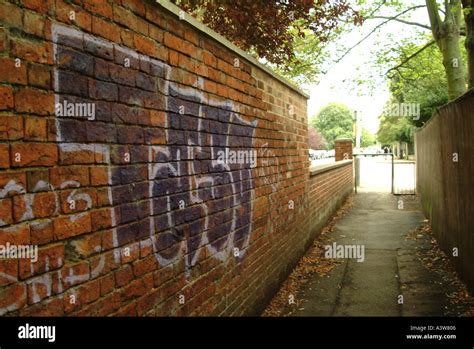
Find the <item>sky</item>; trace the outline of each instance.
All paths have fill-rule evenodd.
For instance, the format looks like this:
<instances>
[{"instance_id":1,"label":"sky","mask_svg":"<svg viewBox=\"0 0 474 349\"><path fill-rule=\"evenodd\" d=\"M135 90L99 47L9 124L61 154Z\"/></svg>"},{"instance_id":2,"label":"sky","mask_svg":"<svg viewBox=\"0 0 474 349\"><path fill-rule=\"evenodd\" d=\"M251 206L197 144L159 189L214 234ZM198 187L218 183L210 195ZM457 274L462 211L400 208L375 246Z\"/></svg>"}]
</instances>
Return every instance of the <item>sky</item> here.
<instances>
[{"instance_id":1,"label":"sky","mask_svg":"<svg viewBox=\"0 0 474 349\"><path fill-rule=\"evenodd\" d=\"M381 113L384 105L388 100L389 94L386 80L381 78L371 93L368 88L357 88L347 80L359 76L364 77L371 68L369 63L372 58L372 54L386 39L388 34L392 35L392 42L413 36L421 30L417 27L390 21L368 39L351 51L345 58L335 65L329 64L332 68L321 78L318 84L304 86L305 90L309 91L310 97L308 104L308 116L310 120L321 108L331 102L345 103L350 109L357 110L362 119L362 125L372 133L376 134L379 124L378 117ZM366 20L363 25L342 36L335 42L329 44L328 48L331 53L331 61L335 61L342 54L337 52L337 47L341 45L350 47L359 41L378 24L385 20L379 19ZM429 21L426 7L412 11L411 16L403 16L414 21L428 25ZM386 10L381 15L388 16L398 13ZM412 2L416 5L424 5L424 0L419 0Z\"/></svg>"}]
</instances>

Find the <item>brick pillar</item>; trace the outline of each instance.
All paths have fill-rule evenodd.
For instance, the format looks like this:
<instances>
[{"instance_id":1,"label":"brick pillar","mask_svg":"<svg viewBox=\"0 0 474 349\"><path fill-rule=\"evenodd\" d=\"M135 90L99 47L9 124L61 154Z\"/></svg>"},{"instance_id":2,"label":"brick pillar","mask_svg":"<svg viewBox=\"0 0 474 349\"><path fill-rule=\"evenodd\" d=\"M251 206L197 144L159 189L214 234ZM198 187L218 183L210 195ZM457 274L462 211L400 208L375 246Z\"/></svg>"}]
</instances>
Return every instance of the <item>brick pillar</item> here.
<instances>
[{"instance_id":1,"label":"brick pillar","mask_svg":"<svg viewBox=\"0 0 474 349\"><path fill-rule=\"evenodd\" d=\"M353 146L352 139L345 138L343 139L339 139L335 140L335 161L339 161L353 158Z\"/></svg>"}]
</instances>

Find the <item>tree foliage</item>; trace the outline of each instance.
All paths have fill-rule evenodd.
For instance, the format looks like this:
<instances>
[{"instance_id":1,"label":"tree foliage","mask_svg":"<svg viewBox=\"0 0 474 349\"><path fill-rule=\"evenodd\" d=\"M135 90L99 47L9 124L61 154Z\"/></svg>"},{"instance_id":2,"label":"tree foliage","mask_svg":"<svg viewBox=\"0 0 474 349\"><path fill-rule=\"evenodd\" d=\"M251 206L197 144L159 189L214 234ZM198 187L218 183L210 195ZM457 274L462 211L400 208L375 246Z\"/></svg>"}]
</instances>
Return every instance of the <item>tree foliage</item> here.
<instances>
[{"instance_id":1,"label":"tree foliage","mask_svg":"<svg viewBox=\"0 0 474 349\"><path fill-rule=\"evenodd\" d=\"M361 135L361 139L360 144L362 148L365 148L373 145L376 143L376 139L374 135L367 130L366 128L362 128Z\"/></svg>"},{"instance_id":2,"label":"tree foliage","mask_svg":"<svg viewBox=\"0 0 474 349\"><path fill-rule=\"evenodd\" d=\"M328 148L331 149L334 147L334 141L338 138L349 138L353 139L353 113L346 105L338 103L330 103L321 109L315 117L311 121L311 125L317 129L322 134L326 140Z\"/></svg>"},{"instance_id":3,"label":"tree foliage","mask_svg":"<svg viewBox=\"0 0 474 349\"><path fill-rule=\"evenodd\" d=\"M296 64L295 46L298 38L310 35L319 42L326 42L331 34L341 23L350 22L358 24L362 22L362 17L351 6L347 0L221 0L171 0L176 4L231 41L244 50L253 52L259 57L280 66L287 66Z\"/></svg>"},{"instance_id":4,"label":"tree foliage","mask_svg":"<svg viewBox=\"0 0 474 349\"><path fill-rule=\"evenodd\" d=\"M395 60L399 68L391 70L389 75L390 81L390 91L393 98L393 103L419 104L420 111L420 115L408 118L409 123L419 128L430 119L436 108L447 103L449 98L448 97L447 81L442 62L442 55L435 45L431 45L420 51L424 45L417 44L410 41L405 41L399 52L399 56ZM416 52L420 52L415 56L407 61L407 57L411 56ZM402 66L400 63L406 61Z\"/></svg>"},{"instance_id":5,"label":"tree foliage","mask_svg":"<svg viewBox=\"0 0 474 349\"><path fill-rule=\"evenodd\" d=\"M395 116L388 116L382 115L380 118L380 124L379 129L377 133L377 141L382 145L389 145L396 142L405 142L411 144L413 143L413 127L410 123L407 118L402 118Z\"/></svg>"},{"instance_id":6,"label":"tree foliage","mask_svg":"<svg viewBox=\"0 0 474 349\"><path fill-rule=\"evenodd\" d=\"M326 149L327 145L323 135L316 130L313 126L309 126L308 129L309 144L309 148L315 150L319 150Z\"/></svg>"}]
</instances>

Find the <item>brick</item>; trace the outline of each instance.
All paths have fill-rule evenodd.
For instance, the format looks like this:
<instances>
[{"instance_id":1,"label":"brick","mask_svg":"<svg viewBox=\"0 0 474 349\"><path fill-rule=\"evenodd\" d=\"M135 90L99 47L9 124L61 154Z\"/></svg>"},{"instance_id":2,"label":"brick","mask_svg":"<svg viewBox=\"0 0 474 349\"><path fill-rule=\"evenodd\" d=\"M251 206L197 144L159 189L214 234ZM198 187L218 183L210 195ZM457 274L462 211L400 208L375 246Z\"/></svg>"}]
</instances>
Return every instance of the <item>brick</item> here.
<instances>
[{"instance_id":1,"label":"brick","mask_svg":"<svg viewBox=\"0 0 474 349\"><path fill-rule=\"evenodd\" d=\"M121 38L120 37L120 32L117 27L117 26L112 23L95 16L92 16L92 32L97 35L101 36L111 41L116 43L120 43Z\"/></svg>"},{"instance_id":2,"label":"brick","mask_svg":"<svg viewBox=\"0 0 474 349\"><path fill-rule=\"evenodd\" d=\"M57 148L56 144L38 143L19 143L17 144L12 144L11 149L11 162L13 166L25 167L28 166L51 166L56 165L58 161ZM17 154L21 155L20 156L20 161L16 161Z\"/></svg>"},{"instance_id":3,"label":"brick","mask_svg":"<svg viewBox=\"0 0 474 349\"><path fill-rule=\"evenodd\" d=\"M60 204L61 208L61 212L65 214L74 213L78 213L82 211L85 211L90 208L96 206L96 194L94 189L84 188L79 189L63 190L59 195ZM72 207L71 205L71 200L75 201Z\"/></svg>"},{"instance_id":4,"label":"brick","mask_svg":"<svg viewBox=\"0 0 474 349\"><path fill-rule=\"evenodd\" d=\"M155 26L150 25L149 30L149 36L153 39L159 43L163 42L164 32L164 31L160 29Z\"/></svg>"},{"instance_id":5,"label":"brick","mask_svg":"<svg viewBox=\"0 0 474 349\"><path fill-rule=\"evenodd\" d=\"M62 184L68 181L72 181L77 182L79 187L89 186L89 176L88 169L84 167L76 166L69 166L67 167L56 167L49 170L50 181L54 188L62 188Z\"/></svg>"},{"instance_id":6,"label":"brick","mask_svg":"<svg viewBox=\"0 0 474 349\"><path fill-rule=\"evenodd\" d=\"M25 62L21 62L19 67L16 66L15 61L16 60L5 57L0 57L0 81L10 83L17 84L21 84L25 85L27 82L27 71Z\"/></svg>"},{"instance_id":7,"label":"brick","mask_svg":"<svg viewBox=\"0 0 474 349\"><path fill-rule=\"evenodd\" d=\"M28 11L25 11L24 14L23 21L24 25L23 27L24 31L30 34L40 37L44 37L45 23L44 19L39 15L36 13Z\"/></svg>"},{"instance_id":8,"label":"brick","mask_svg":"<svg viewBox=\"0 0 474 349\"><path fill-rule=\"evenodd\" d=\"M0 144L0 168L8 168L10 167L9 150L9 145L7 144Z\"/></svg>"},{"instance_id":9,"label":"brick","mask_svg":"<svg viewBox=\"0 0 474 349\"><path fill-rule=\"evenodd\" d=\"M0 115L0 140L17 140L23 138L23 119L21 116L9 115Z\"/></svg>"},{"instance_id":10,"label":"brick","mask_svg":"<svg viewBox=\"0 0 474 349\"><path fill-rule=\"evenodd\" d=\"M91 185L95 186L106 185L109 183L109 176L107 167L96 167L96 166L90 168L90 179Z\"/></svg>"},{"instance_id":11,"label":"brick","mask_svg":"<svg viewBox=\"0 0 474 349\"><path fill-rule=\"evenodd\" d=\"M88 32L92 31L91 30L91 21L92 23L91 15L87 12L82 10L76 6L72 6L68 3L62 0L56 0L56 17L59 21L70 24L75 24ZM70 14L73 10L75 14L75 20L70 20Z\"/></svg>"},{"instance_id":12,"label":"brick","mask_svg":"<svg viewBox=\"0 0 474 349\"><path fill-rule=\"evenodd\" d=\"M197 50L196 46L195 46L190 43L185 41L178 37L168 32L165 32L164 37L164 45L174 50L176 50L187 55L191 56L196 54Z\"/></svg>"},{"instance_id":13,"label":"brick","mask_svg":"<svg viewBox=\"0 0 474 349\"><path fill-rule=\"evenodd\" d=\"M115 313L114 312L113 316L124 317L135 317L137 316L136 307L136 302L131 302L131 303L124 305L121 306L119 310Z\"/></svg>"},{"instance_id":14,"label":"brick","mask_svg":"<svg viewBox=\"0 0 474 349\"><path fill-rule=\"evenodd\" d=\"M51 10L52 12L53 4L53 0L21 0L22 3L25 7L35 11L38 12L45 14L50 12Z\"/></svg>"},{"instance_id":15,"label":"brick","mask_svg":"<svg viewBox=\"0 0 474 349\"><path fill-rule=\"evenodd\" d=\"M88 81L87 77L81 75L73 72L65 71L60 71L58 74L58 81L57 92L63 94L67 94L74 95L87 98L89 95L88 85Z\"/></svg>"},{"instance_id":16,"label":"brick","mask_svg":"<svg viewBox=\"0 0 474 349\"><path fill-rule=\"evenodd\" d=\"M116 251L109 251L99 255L94 256L90 258L91 274L91 278L96 278L100 276L105 275L116 269L120 266L120 259L116 260L114 253Z\"/></svg>"},{"instance_id":17,"label":"brick","mask_svg":"<svg viewBox=\"0 0 474 349\"><path fill-rule=\"evenodd\" d=\"M40 303L28 306L27 308L24 308L19 312L20 316L37 316L35 317L42 316L46 317L59 316L64 316L63 302L62 297L52 297Z\"/></svg>"},{"instance_id":18,"label":"brick","mask_svg":"<svg viewBox=\"0 0 474 349\"><path fill-rule=\"evenodd\" d=\"M18 89L15 93L15 100L16 110L19 112L36 114L40 115L44 115L53 114L54 110L54 95L40 90L28 88Z\"/></svg>"},{"instance_id":19,"label":"brick","mask_svg":"<svg viewBox=\"0 0 474 349\"><path fill-rule=\"evenodd\" d=\"M76 315L79 316L103 316L108 315L118 310L121 304L120 295L118 292L114 292L101 299L94 303L80 310Z\"/></svg>"},{"instance_id":20,"label":"brick","mask_svg":"<svg viewBox=\"0 0 474 349\"><path fill-rule=\"evenodd\" d=\"M26 245L30 243L30 232L28 224L22 223L23 224L15 225L10 227L0 228L0 245L5 245L7 242L11 244L18 245Z\"/></svg>"},{"instance_id":21,"label":"brick","mask_svg":"<svg viewBox=\"0 0 474 349\"><path fill-rule=\"evenodd\" d=\"M115 283L116 287L122 287L128 284L132 281L133 277L133 273L132 268L128 265L127 265L123 267L114 272L115 278Z\"/></svg>"},{"instance_id":22,"label":"brick","mask_svg":"<svg viewBox=\"0 0 474 349\"><path fill-rule=\"evenodd\" d=\"M135 277L139 277L150 272L155 270L159 268L155 255L152 254L143 259L141 259L133 263L133 272L135 276Z\"/></svg>"},{"instance_id":23,"label":"brick","mask_svg":"<svg viewBox=\"0 0 474 349\"><path fill-rule=\"evenodd\" d=\"M0 23L1 23L21 29L23 25L22 21L23 17L23 11L17 6L13 4L4 1L0 3Z\"/></svg>"},{"instance_id":24,"label":"brick","mask_svg":"<svg viewBox=\"0 0 474 349\"><path fill-rule=\"evenodd\" d=\"M94 58L90 55L80 52L70 48L58 47L57 52L57 56L56 63L59 67L70 70L75 71L83 75L92 76L94 68Z\"/></svg>"},{"instance_id":25,"label":"brick","mask_svg":"<svg viewBox=\"0 0 474 349\"><path fill-rule=\"evenodd\" d=\"M111 273L109 274L104 276L98 279L100 283L100 293L102 297L111 292L115 289L115 280L114 275L115 274Z\"/></svg>"},{"instance_id":26,"label":"brick","mask_svg":"<svg viewBox=\"0 0 474 349\"><path fill-rule=\"evenodd\" d=\"M84 49L95 56L103 58L107 60L113 60L113 45L110 41L86 34L84 37Z\"/></svg>"},{"instance_id":27,"label":"brick","mask_svg":"<svg viewBox=\"0 0 474 349\"><path fill-rule=\"evenodd\" d=\"M68 151L60 150L60 164L62 165L81 164L94 164L95 162L95 155L94 151L90 150L72 151L74 152Z\"/></svg>"},{"instance_id":28,"label":"brick","mask_svg":"<svg viewBox=\"0 0 474 349\"><path fill-rule=\"evenodd\" d=\"M135 33L134 38L134 44L136 49L141 52L147 55L152 56L156 56L157 52L157 44L152 40L144 36Z\"/></svg>"},{"instance_id":29,"label":"brick","mask_svg":"<svg viewBox=\"0 0 474 349\"><path fill-rule=\"evenodd\" d=\"M7 46L7 39L6 30L4 28L0 28L0 52L2 52L6 50Z\"/></svg>"},{"instance_id":30,"label":"brick","mask_svg":"<svg viewBox=\"0 0 474 349\"><path fill-rule=\"evenodd\" d=\"M29 259L19 259L19 276L21 280L29 278L35 275L58 269L62 267L65 259L64 250L64 244L57 244L38 249L38 260L35 262Z\"/></svg>"},{"instance_id":31,"label":"brick","mask_svg":"<svg viewBox=\"0 0 474 349\"><path fill-rule=\"evenodd\" d=\"M112 227L112 213L110 208L107 208L99 210L95 210L91 212L91 218L92 230L95 231L105 229Z\"/></svg>"},{"instance_id":32,"label":"brick","mask_svg":"<svg viewBox=\"0 0 474 349\"><path fill-rule=\"evenodd\" d=\"M163 127L167 126L166 125L166 116L165 112L161 111L152 110L151 112L150 110L150 126Z\"/></svg>"},{"instance_id":33,"label":"brick","mask_svg":"<svg viewBox=\"0 0 474 349\"><path fill-rule=\"evenodd\" d=\"M9 198L5 199L0 199L0 226L8 225L13 223L13 214L12 216L13 209L12 200Z\"/></svg>"},{"instance_id":34,"label":"brick","mask_svg":"<svg viewBox=\"0 0 474 349\"><path fill-rule=\"evenodd\" d=\"M41 221L35 221L30 223L30 233L31 243L35 245L40 245L48 243L53 241L54 235L53 229L53 225L51 220L43 220Z\"/></svg>"},{"instance_id":35,"label":"brick","mask_svg":"<svg viewBox=\"0 0 474 349\"><path fill-rule=\"evenodd\" d=\"M89 265L87 261L82 261L77 263L65 266L61 270L61 278L63 287L68 288L72 287L79 284L83 283L90 279L90 270Z\"/></svg>"},{"instance_id":36,"label":"brick","mask_svg":"<svg viewBox=\"0 0 474 349\"><path fill-rule=\"evenodd\" d=\"M47 66L35 64L29 64L28 69L28 83L33 86L41 88L48 89L51 87L51 71Z\"/></svg>"},{"instance_id":37,"label":"brick","mask_svg":"<svg viewBox=\"0 0 474 349\"><path fill-rule=\"evenodd\" d=\"M52 64L53 60L52 44L48 42L41 43L19 39L11 40L11 52L14 57L20 58L29 62L43 63L48 64Z\"/></svg>"},{"instance_id":38,"label":"brick","mask_svg":"<svg viewBox=\"0 0 474 349\"><path fill-rule=\"evenodd\" d=\"M22 283L16 283L6 287L0 288L0 316L5 314L5 313L23 308L26 304L26 295L27 297L26 285Z\"/></svg>"},{"instance_id":39,"label":"brick","mask_svg":"<svg viewBox=\"0 0 474 349\"><path fill-rule=\"evenodd\" d=\"M69 260L77 260L84 259L96 253L101 252L101 236L98 232L93 234L88 234L68 241L66 247L66 258Z\"/></svg>"},{"instance_id":40,"label":"brick","mask_svg":"<svg viewBox=\"0 0 474 349\"><path fill-rule=\"evenodd\" d=\"M12 87L8 86L0 86L0 110L3 110L12 109L14 106L13 91Z\"/></svg>"},{"instance_id":41,"label":"brick","mask_svg":"<svg viewBox=\"0 0 474 349\"><path fill-rule=\"evenodd\" d=\"M0 172L0 189L1 187L3 191L4 190L6 185L9 184L14 184L15 186L19 186L19 188L22 188L22 192L24 192L24 188L26 188L26 175L24 172L8 173L4 173ZM6 193L4 193L4 197L6 197L19 194L18 193L18 188L11 188L13 189Z\"/></svg>"},{"instance_id":42,"label":"brick","mask_svg":"<svg viewBox=\"0 0 474 349\"><path fill-rule=\"evenodd\" d=\"M140 251L139 247L139 243L134 243L130 245L124 246L120 249L121 257L121 262L123 263L127 263L132 262L137 259L138 259Z\"/></svg>"},{"instance_id":43,"label":"brick","mask_svg":"<svg viewBox=\"0 0 474 349\"><path fill-rule=\"evenodd\" d=\"M130 300L144 295L148 292L153 288L153 278L151 274L149 274L139 279L137 279L131 282L122 289L120 293L122 303Z\"/></svg>"},{"instance_id":44,"label":"brick","mask_svg":"<svg viewBox=\"0 0 474 349\"><path fill-rule=\"evenodd\" d=\"M161 29L166 29L166 24L167 20L164 16L160 11L156 11L156 8L154 4L145 3L146 13L145 12L146 19L153 23L158 25Z\"/></svg>"},{"instance_id":45,"label":"brick","mask_svg":"<svg viewBox=\"0 0 474 349\"><path fill-rule=\"evenodd\" d=\"M90 97L103 100L110 101L114 102L118 100L118 88L116 84L91 79L89 82L89 87Z\"/></svg>"},{"instance_id":46,"label":"brick","mask_svg":"<svg viewBox=\"0 0 474 349\"><path fill-rule=\"evenodd\" d=\"M53 189L49 184L49 174L48 170L33 170L27 172L27 191L31 193L34 192L45 191L49 191Z\"/></svg>"},{"instance_id":47,"label":"brick","mask_svg":"<svg viewBox=\"0 0 474 349\"><path fill-rule=\"evenodd\" d=\"M43 118L33 118L29 117L25 119L25 139L35 141L47 141L47 120Z\"/></svg>"},{"instance_id":48,"label":"brick","mask_svg":"<svg viewBox=\"0 0 474 349\"><path fill-rule=\"evenodd\" d=\"M133 40L134 36L133 32L127 29L122 29L120 33L121 37L121 43L125 46L132 48L134 47L134 45Z\"/></svg>"},{"instance_id":49,"label":"brick","mask_svg":"<svg viewBox=\"0 0 474 349\"><path fill-rule=\"evenodd\" d=\"M18 278L18 260L16 259L0 259L0 286L4 286L9 285L15 282L17 282Z\"/></svg>"},{"instance_id":50,"label":"brick","mask_svg":"<svg viewBox=\"0 0 474 349\"><path fill-rule=\"evenodd\" d=\"M90 214L86 213L83 213L76 215L73 221L71 216L58 217L54 221L54 234L56 239L60 240L79 235L91 232L92 231L91 224Z\"/></svg>"},{"instance_id":51,"label":"brick","mask_svg":"<svg viewBox=\"0 0 474 349\"><path fill-rule=\"evenodd\" d=\"M132 73L131 75L130 69L128 69L124 67L116 65L113 65L109 66L109 71L111 79L115 82L120 85L124 85L133 86L135 85L135 77ZM124 86L119 86L120 89Z\"/></svg>"},{"instance_id":52,"label":"brick","mask_svg":"<svg viewBox=\"0 0 474 349\"><path fill-rule=\"evenodd\" d=\"M129 9L133 12L141 16L142 17L144 17L146 13L146 9L145 4L143 1L139 0L129 0L127 1L123 1L123 6Z\"/></svg>"},{"instance_id":53,"label":"brick","mask_svg":"<svg viewBox=\"0 0 474 349\"><path fill-rule=\"evenodd\" d=\"M108 0L85 0L83 3L85 9L95 15L99 15L104 17L111 18L113 17L113 10L112 6Z\"/></svg>"},{"instance_id":54,"label":"brick","mask_svg":"<svg viewBox=\"0 0 474 349\"><path fill-rule=\"evenodd\" d=\"M57 198L55 193L51 192L42 192L40 193L36 193L32 201L33 209L33 213L34 217L38 218L42 218L49 217L56 213L57 206L56 201ZM19 198L18 196L14 199Z\"/></svg>"},{"instance_id":55,"label":"brick","mask_svg":"<svg viewBox=\"0 0 474 349\"><path fill-rule=\"evenodd\" d=\"M114 4L113 9L114 17L114 21L123 25L129 28L134 31L137 31L138 27L137 21L137 17L122 7Z\"/></svg>"}]
</instances>

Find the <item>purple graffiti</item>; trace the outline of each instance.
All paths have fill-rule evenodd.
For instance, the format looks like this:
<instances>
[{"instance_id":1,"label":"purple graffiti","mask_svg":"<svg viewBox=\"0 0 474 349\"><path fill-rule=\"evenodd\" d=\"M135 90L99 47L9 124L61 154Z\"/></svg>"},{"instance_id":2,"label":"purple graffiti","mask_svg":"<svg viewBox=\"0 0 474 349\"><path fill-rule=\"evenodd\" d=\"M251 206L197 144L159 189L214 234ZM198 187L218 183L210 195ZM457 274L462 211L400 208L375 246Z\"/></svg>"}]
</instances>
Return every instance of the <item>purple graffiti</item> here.
<instances>
[{"instance_id":1,"label":"purple graffiti","mask_svg":"<svg viewBox=\"0 0 474 349\"><path fill-rule=\"evenodd\" d=\"M252 201L254 190L253 171L249 163L223 163L216 160L218 152L228 150L252 150L256 121L249 122L237 112L237 108L232 101L206 96L199 87L202 82L198 78L194 87L180 85L171 81L172 66L113 43L70 28L53 25L53 35L55 56L56 130L61 152L72 154L86 149L101 154L99 164L106 165L109 175L109 203L112 208L115 247L150 238L157 259L163 265L184 257L187 266L195 266L203 249L216 258L224 259L231 255L241 258L246 249L251 231ZM165 118L160 119L157 112L165 112Z\"/></svg>"}]
</instances>

